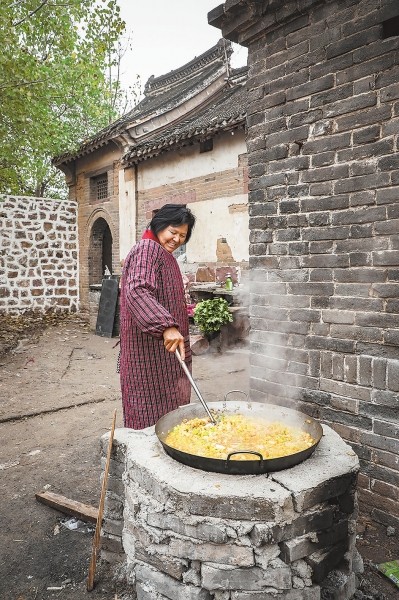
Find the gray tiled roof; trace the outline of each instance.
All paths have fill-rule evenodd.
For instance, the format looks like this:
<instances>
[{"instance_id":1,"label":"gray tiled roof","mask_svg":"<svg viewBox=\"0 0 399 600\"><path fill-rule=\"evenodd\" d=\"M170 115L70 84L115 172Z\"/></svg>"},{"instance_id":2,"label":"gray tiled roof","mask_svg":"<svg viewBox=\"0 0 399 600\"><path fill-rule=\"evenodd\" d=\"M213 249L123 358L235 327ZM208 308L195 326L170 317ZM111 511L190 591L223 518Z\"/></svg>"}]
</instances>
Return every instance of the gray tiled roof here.
<instances>
[{"instance_id":1,"label":"gray tiled roof","mask_svg":"<svg viewBox=\"0 0 399 600\"><path fill-rule=\"evenodd\" d=\"M129 112L82 143L76 151L63 154L53 159L53 163L57 165L75 160L81 156L92 152L126 132L129 128L169 111L198 94L214 81L227 73L226 61L232 53L230 42L222 39L214 46L188 63L177 69L156 78L152 77L147 81L145 88L145 97ZM226 78L225 91L212 100L212 104L206 107L200 106L191 117L178 124L172 122L164 130L157 129L135 143L133 134L131 146L124 158L129 162L136 162L165 151L167 145L184 145L184 141L190 136L198 137L208 124L208 134L202 133L206 137L225 127L231 127L238 118L242 120L244 96L241 87L239 95L237 85L232 83L230 88ZM233 79L241 76L242 69L233 72ZM155 145L159 148L155 152Z\"/></svg>"},{"instance_id":2,"label":"gray tiled roof","mask_svg":"<svg viewBox=\"0 0 399 600\"><path fill-rule=\"evenodd\" d=\"M127 164L139 162L168 151L170 149L205 140L213 136L219 132L235 128L245 124L247 96L245 83L247 68L233 70L230 80L230 85L225 87L220 95L210 104L196 111L192 116L177 124L171 123L165 130L157 131L142 142L132 146L123 158L123 162Z\"/></svg>"}]
</instances>

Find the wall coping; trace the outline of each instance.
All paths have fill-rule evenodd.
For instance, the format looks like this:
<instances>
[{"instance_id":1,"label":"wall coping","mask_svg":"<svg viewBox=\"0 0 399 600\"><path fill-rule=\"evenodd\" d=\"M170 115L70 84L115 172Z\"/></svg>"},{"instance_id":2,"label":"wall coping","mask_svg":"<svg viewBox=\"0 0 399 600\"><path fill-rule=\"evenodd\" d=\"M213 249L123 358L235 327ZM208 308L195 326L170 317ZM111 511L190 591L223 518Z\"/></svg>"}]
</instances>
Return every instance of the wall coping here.
<instances>
[{"instance_id":1,"label":"wall coping","mask_svg":"<svg viewBox=\"0 0 399 600\"><path fill-rule=\"evenodd\" d=\"M306 14L315 5L325 2L327 0L291 0L282 3L281 0L269 0L265 4L264 0L229 0L218 6L208 13L208 23L216 28L221 29L223 37L241 45L247 47L267 32L270 32L298 16Z\"/></svg>"}]
</instances>

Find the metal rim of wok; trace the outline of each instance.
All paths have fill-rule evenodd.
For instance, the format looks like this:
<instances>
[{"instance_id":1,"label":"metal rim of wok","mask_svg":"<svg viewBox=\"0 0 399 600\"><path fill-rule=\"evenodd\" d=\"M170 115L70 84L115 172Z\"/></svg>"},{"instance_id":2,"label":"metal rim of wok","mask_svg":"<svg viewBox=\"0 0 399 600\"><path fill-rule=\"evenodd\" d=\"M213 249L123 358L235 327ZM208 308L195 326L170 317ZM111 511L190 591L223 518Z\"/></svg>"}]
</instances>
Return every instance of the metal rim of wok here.
<instances>
[{"instance_id":1,"label":"metal rim of wok","mask_svg":"<svg viewBox=\"0 0 399 600\"><path fill-rule=\"evenodd\" d=\"M240 475L248 475L261 474L286 469L296 465L309 458L316 448L323 434L322 426L316 420L305 414L282 406L257 402L245 402L235 401L223 402L208 402L210 410L223 412L225 414L238 414L253 417L258 417L268 421L276 421L297 427L311 435L315 442L312 446L304 450L287 456L269 459L261 458L258 452L259 460L232 460L230 454L228 460L222 459L210 458L192 454L176 449L168 445L165 440L170 430L184 420L189 420L197 417L202 418L207 417L200 403L188 404L168 413L159 419L155 426L155 432L166 453L174 459L181 463L194 468L212 472ZM243 448L241 452L246 453L254 451Z\"/></svg>"}]
</instances>

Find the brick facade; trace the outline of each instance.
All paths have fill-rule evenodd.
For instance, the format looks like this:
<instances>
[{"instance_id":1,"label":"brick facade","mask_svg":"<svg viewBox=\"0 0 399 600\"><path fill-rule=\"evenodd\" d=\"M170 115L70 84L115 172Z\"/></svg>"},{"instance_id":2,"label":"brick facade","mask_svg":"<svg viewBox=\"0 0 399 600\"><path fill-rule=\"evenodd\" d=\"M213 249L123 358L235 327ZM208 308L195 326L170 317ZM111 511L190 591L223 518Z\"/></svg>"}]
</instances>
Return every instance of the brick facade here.
<instances>
[{"instance_id":1,"label":"brick facade","mask_svg":"<svg viewBox=\"0 0 399 600\"><path fill-rule=\"evenodd\" d=\"M0 196L0 227L1 231L0 250L0 312L11 314L34 310L44 312L50 309L63 312L74 312L78 310L78 253L77 230L77 207L75 202L29 197Z\"/></svg>"},{"instance_id":2,"label":"brick facade","mask_svg":"<svg viewBox=\"0 0 399 600\"><path fill-rule=\"evenodd\" d=\"M120 274L119 241L119 162L107 153L102 154L100 150L94 158L88 159L87 164L83 162L79 165L79 169L74 186L70 186L70 197L76 198L79 206L78 215L79 247L79 285L81 302L79 307L83 313L89 313L89 289L91 284L101 284L104 268L103 252L108 238L112 255L112 266L108 264L110 272ZM108 197L99 200L94 197L93 183L100 175L106 173L108 180Z\"/></svg>"},{"instance_id":3,"label":"brick facade","mask_svg":"<svg viewBox=\"0 0 399 600\"><path fill-rule=\"evenodd\" d=\"M399 234L399 65L399 6L396 0L299 0L295 2L233 2L226 3L223 15L214 9L214 23L231 39L249 46L248 150L252 288L251 313L251 398L274 401L298 407L328 424L350 442L361 460L360 497L363 506L378 522L399 526ZM387 24L396 24L395 34Z\"/></svg>"}]
</instances>

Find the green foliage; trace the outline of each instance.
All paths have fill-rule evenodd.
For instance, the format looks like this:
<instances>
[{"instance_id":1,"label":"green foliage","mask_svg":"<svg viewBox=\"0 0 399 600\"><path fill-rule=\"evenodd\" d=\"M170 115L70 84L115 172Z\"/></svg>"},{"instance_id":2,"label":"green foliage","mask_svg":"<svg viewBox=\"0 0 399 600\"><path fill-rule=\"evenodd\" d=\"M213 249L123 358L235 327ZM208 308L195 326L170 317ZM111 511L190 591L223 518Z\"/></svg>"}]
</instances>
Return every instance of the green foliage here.
<instances>
[{"instance_id":1,"label":"green foliage","mask_svg":"<svg viewBox=\"0 0 399 600\"><path fill-rule=\"evenodd\" d=\"M215 298L213 299L205 300L198 303L194 310L194 322L204 334L210 334L219 331L222 325L232 322L233 318L229 310L229 306L226 300L222 298Z\"/></svg>"},{"instance_id":2,"label":"green foliage","mask_svg":"<svg viewBox=\"0 0 399 600\"><path fill-rule=\"evenodd\" d=\"M126 25L120 18L116 0L50 0L3 0L0 5L0 193L9 193L44 196L59 192L62 176L51 164L51 157L75 149L79 142L101 129L118 116L118 104L121 99L120 83L113 78L112 69L118 70L118 41Z\"/></svg>"}]
</instances>

